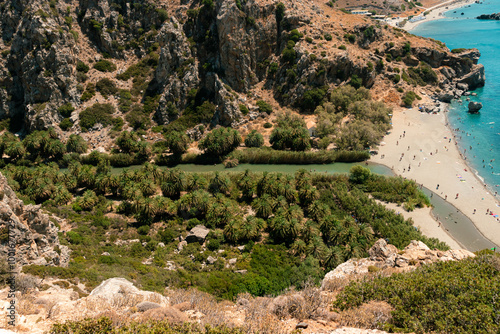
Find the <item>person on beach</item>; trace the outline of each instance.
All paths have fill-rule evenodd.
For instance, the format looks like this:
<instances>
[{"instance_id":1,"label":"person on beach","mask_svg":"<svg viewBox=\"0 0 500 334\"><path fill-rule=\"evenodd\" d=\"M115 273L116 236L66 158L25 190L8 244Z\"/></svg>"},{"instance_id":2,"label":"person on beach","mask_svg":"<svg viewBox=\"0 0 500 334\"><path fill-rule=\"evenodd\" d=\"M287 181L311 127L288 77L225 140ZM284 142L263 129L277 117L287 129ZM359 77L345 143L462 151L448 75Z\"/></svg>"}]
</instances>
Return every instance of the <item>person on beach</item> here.
<instances>
[{"instance_id":1,"label":"person on beach","mask_svg":"<svg viewBox=\"0 0 500 334\"><path fill-rule=\"evenodd\" d=\"M457 192L455 200L456 198L457 200L459 196L459 192L458 194Z\"/></svg>"}]
</instances>

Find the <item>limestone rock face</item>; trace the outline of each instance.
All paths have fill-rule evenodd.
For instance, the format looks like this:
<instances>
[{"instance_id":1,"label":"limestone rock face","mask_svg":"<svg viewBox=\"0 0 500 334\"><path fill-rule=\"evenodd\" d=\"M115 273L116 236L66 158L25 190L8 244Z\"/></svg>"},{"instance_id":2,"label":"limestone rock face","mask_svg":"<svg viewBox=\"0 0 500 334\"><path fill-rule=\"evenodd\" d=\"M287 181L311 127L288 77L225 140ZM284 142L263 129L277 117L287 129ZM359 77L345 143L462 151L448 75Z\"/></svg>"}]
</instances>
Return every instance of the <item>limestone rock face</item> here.
<instances>
[{"instance_id":1,"label":"limestone rock face","mask_svg":"<svg viewBox=\"0 0 500 334\"><path fill-rule=\"evenodd\" d=\"M174 17L170 21L165 23L159 33L158 41L161 48L159 62L155 72L154 80L158 89L162 92L159 103L159 106L156 112L155 117L160 124L167 124L174 120L178 117L178 111L184 109L188 102L188 93L199 85L200 80L198 70L198 64L194 59L186 37L183 33L180 25Z\"/></svg>"},{"instance_id":2,"label":"limestone rock face","mask_svg":"<svg viewBox=\"0 0 500 334\"><path fill-rule=\"evenodd\" d=\"M42 213L40 209L40 205L24 205L22 201L18 199L15 193L7 183L7 179L0 173L0 229L5 237L0 240L0 254L7 255L13 244L15 250L16 264L21 266L31 264L47 265L68 266L70 250L65 246L59 245L58 228L49 219L48 215Z\"/></svg>"},{"instance_id":3,"label":"limestone rock face","mask_svg":"<svg viewBox=\"0 0 500 334\"><path fill-rule=\"evenodd\" d=\"M22 104L24 108L11 109L11 114L22 112L25 116L25 123L29 130L38 129L45 129L58 123L62 118L57 111L58 107L67 102L77 103L79 99L79 94L76 88L77 84L75 67L79 51L72 34L66 31L61 32L58 30L59 26L52 17L43 19L35 13L41 9L39 4L33 3L32 9L28 10L25 18L20 21L17 30L24 32L13 35L11 51L8 57L7 64L12 80L12 88L13 102L18 105Z\"/></svg>"},{"instance_id":4,"label":"limestone rock face","mask_svg":"<svg viewBox=\"0 0 500 334\"><path fill-rule=\"evenodd\" d=\"M459 250L450 250L445 252L437 250L430 250L423 242L414 240L401 252L393 245L388 244L384 239L380 239L369 249L370 258L356 259L352 259L338 266L333 270L326 274L321 285L323 289L327 288L331 281L339 279L349 279L357 276L366 274L372 270L381 270L390 269L394 272L401 272L410 271L415 269L423 264L427 264L439 261L461 260L470 257L475 257L475 254L463 249Z\"/></svg>"}]
</instances>

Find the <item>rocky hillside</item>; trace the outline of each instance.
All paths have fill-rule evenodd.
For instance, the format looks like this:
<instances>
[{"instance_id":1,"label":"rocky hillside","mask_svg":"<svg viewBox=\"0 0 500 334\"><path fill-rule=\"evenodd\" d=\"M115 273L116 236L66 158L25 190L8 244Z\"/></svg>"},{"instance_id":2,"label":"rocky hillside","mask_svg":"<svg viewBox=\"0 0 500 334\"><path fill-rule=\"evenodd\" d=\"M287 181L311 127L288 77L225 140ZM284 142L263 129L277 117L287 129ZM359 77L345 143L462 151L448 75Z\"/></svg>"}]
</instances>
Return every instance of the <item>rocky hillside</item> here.
<instances>
[{"instance_id":1,"label":"rocky hillside","mask_svg":"<svg viewBox=\"0 0 500 334\"><path fill-rule=\"evenodd\" d=\"M132 128L148 130L156 124L170 126L173 130L195 128L198 124L240 126L259 117L257 101L263 100L274 106L289 107L301 112L311 112L320 104L327 91L346 82L371 88L374 98L399 105L404 94L420 86L420 90L447 100L453 95L484 84L484 69L477 62L478 50L467 50L461 53L451 53L442 43L417 37L369 18L344 13L320 1L292 1L285 4L267 0L239 0L167 1L155 2L144 0L138 2L69 0L64 2L29 0L21 2L2 0L0 4L1 23L0 28L0 117L11 130L30 130L56 127L61 134L104 129L100 134L105 139L112 130Z\"/></svg>"},{"instance_id":2,"label":"rocky hillside","mask_svg":"<svg viewBox=\"0 0 500 334\"><path fill-rule=\"evenodd\" d=\"M301 291L290 290L277 297L253 297L249 294L241 294L235 302L224 301L219 302L212 296L197 290L177 290L165 289L164 295L141 290L125 278L113 278L104 281L89 293L85 293L85 286L76 279L64 280L47 279L42 282L29 276L20 276L18 280L24 288L18 296L19 306L19 325L17 329L24 332L37 333L46 331L55 323L63 323L67 321L78 321L84 318L94 318L109 317L111 326L125 326L131 322L144 323L151 320L168 321L171 325L188 322L215 325L223 324L239 328L245 333L291 333L295 329L302 329L301 333L344 333L348 334L387 333L376 329L392 322L391 307L387 302L370 302L353 311L332 312L330 306L335 300L339 290L343 289L350 281L365 278L369 280L376 276L389 276L398 272L409 272L436 262L457 261L476 257L465 249L443 252L432 250L420 242L413 241L402 251L380 238L369 251L370 258L348 261L326 275L321 288L307 286ZM1 290L0 297L5 294L7 290ZM65 332L62 328L55 333ZM3 312L6 306L1 305Z\"/></svg>"},{"instance_id":3,"label":"rocky hillside","mask_svg":"<svg viewBox=\"0 0 500 334\"><path fill-rule=\"evenodd\" d=\"M59 244L58 229L48 215L41 212L40 205L24 205L7 183L7 179L0 173L0 260L3 262L9 257L9 264L20 267L28 264L53 265L67 267L69 260L69 251L68 247ZM12 260L10 256L16 259Z\"/></svg>"}]
</instances>

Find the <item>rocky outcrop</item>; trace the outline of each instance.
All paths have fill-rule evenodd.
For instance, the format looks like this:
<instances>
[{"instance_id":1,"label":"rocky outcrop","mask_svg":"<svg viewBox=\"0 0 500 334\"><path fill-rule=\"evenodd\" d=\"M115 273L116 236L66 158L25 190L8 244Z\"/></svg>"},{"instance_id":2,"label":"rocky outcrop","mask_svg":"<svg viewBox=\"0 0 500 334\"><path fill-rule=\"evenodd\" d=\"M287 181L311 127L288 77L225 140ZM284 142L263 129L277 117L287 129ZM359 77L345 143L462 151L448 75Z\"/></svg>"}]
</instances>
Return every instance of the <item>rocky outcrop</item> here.
<instances>
[{"instance_id":1,"label":"rocky outcrop","mask_svg":"<svg viewBox=\"0 0 500 334\"><path fill-rule=\"evenodd\" d=\"M31 264L46 265L67 266L69 261L69 251L68 247L59 244L58 229L53 222L49 219L48 215L42 213L39 205L24 205L22 201L18 199L15 193L8 184L6 178L0 174L0 229L1 233L0 246L0 254L3 256L9 254L9 256L15 252L15 264L21 266Z\"/></svg>"},{"instance_id":2,"label":"rocky outcrop","mask_svg":"<svg viewBox=\"0 0 500 334\"><path fill-rule=\"evenodd\" d=\"M471 113L479 113L479 110L483 107L482 103L478 102L475 102L471 101L468 105L468 112Z\"/></svg>"},{"instance_id":3,"label":"rocky outcrop","mask_svg":"<svg viewBox=\"0 0 500 334\"><path fill-rule=\"evenodd\" d=\"M383 239L379 239L372 247L369 251L370 257L361 259L352 259L338 266L333 270L326 274L322 284L322 288L328 287L331 281L342 279L346 279L376 271L389 269L395 272L404 272L413 270L422 265L440 261L455 261L464 259L470 257L475 257L475 254L463 249L446 251L430 250L425 244L420 241L412 241L403 251L399 251L395 246L389 244Z\"/></svg>"},{"instance_id":4,"label":"rocky outcrop","mask_svg":"<svg viewBox=\"0 0 500 334\"><path fill-rule=\"evenodd\" d=\"M158 65L155 72L154 80L157 90L161 92L159 103L155 116L156 120L161 124L167 124L176 119L179 115L179 110L183 110L188 104L190 91L197 89L200 83L198 68L198 63L191 52L188 41L176 19L172 18L169 22L165 23L159 33L160 56Z\"/></svg>"},{"instance_id":5,"label":"rocky outcrop","mask_svg":"<svg viewBox=\"0 0 500 334\"><path fill-rule=\"evenodd\" d=\"M210 231L209 229L202 225L196 225L195 227L191 229L190 233L186 236L186 242L190 243L197 242L202 243L204 242L206 237Z\"/></svg>"},{"instance_id":6,"label":"rocky outcrop","mask_svg":"<svg viewBox=\"0 0 500 334\"><path fill-rule=\"evenodd\" d=\"M480 20L500 20L500 13L494 13L492 14L483 14L477 17L476 18Z\"/></svg>"},{"instance_id":7,"label":"rocky outcrop","mask_svg":"<svg viewBox=\"0 0 500 334\"><path fill-rule=\"evenodd\" d=\"M168 305L169 299L156 293L149 291L140 290L131 282L124 278L111 278L104 281L90 293L89 298L100 298L108 301L112 301L120 297L120 296L130 298L131 296L141 300L148 301L153 300L157 301L161 304ZM152 305L146 306L148 305L143 304L145 309L142 311L153 308Z\"/></svg>"}]
</instances>

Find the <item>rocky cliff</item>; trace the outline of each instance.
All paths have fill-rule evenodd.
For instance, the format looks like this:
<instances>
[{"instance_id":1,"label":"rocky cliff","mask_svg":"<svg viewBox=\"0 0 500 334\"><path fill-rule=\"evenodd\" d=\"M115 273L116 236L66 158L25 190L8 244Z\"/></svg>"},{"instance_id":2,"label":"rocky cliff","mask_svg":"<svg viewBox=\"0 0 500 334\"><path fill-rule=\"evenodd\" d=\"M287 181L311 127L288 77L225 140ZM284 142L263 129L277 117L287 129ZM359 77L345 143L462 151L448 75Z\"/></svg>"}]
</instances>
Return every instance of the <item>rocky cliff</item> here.
<instances>
[{"instance_id":1,"label":"rocky cliff","mask_svg":"<svg viewBox=\"0 0 500 334\"><path fill-rule=\"evenodd\" d=\"M67 266L69 261L69 251L68 247L59 244L58 229L53 222L49 219L48 215L42 213L40 209L40 205L24 205L22 201L18 199L15 193L7 183L7 179L0 173L0 254L4 260L7 255L9 256L9 264L20 266L31 264L48 265ZM15 261L12 261L11 256L15 257Z\"/></svg>"},{"instance_id":2,"label":"rocky cliff","mask_svg":"<svg viewBox=\"0 0 500 334\"><path fill-rule=\"evenodd\" d=\"M382 95L399 94L395 89L411 90L413 84L398 73L409 73L423 62L429 65L440 80L422 83L432 91L441 90L439 97L444 100L484 84L484 68L477 64L478 50L469 50L457 55L449 52L443 44L415 36L362 16L345 14L319 1L306 2L299 0L283 3L267 0L214 0L159 3L147 0L133 2L110 0L103 1L69 0L63 3L34 0L17 1L5 0L0 6L2 21L0 28L0 118L20 120L27 130L57 127L65 117L74 124L70 131L79 131L78 113L96 103L109 102L114 108L113 117L126 118L129 108L123 107L120 92L131 92L133 101L144 107L144 113L159 124L168 124L180 118L179 122L189 128L201 123L216 125L237 126L248 121L253 114L244 110L257 111L256 101L261 99L306 112L312 111L327 90L349 82L371 88ZM114 90L105 94L99 84L102 79L110 80ZM70 116L60 111L60 106L70 104L77 110Z\"/></svg>"}]
</instances>

